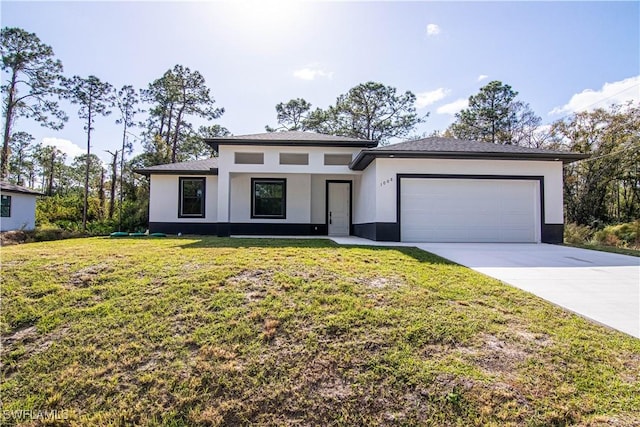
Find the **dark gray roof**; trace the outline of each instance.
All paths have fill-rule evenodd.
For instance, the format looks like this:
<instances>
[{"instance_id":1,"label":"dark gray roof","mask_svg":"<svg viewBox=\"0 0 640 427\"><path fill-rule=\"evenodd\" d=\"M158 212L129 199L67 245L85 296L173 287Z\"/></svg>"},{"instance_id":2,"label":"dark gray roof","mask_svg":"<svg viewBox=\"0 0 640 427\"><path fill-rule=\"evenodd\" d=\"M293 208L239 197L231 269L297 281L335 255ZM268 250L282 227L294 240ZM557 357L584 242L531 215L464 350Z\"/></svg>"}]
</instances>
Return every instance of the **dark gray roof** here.
<instances>
[{"instance_id":1,"label":"dark gray roof","mask_svg":"<svg viewBox=\"0 0 640 427\"><path fill-rule=\"evenodd\" d=\"M279 145L310 146L330 146L353 147L373 147L377 146L377 141L348 137L329 135L305 131L285 131L281 132L271 132L256 134L233 136L205 139L205 141L217 151L219 145L268 145L275 146Z\"/></svg>"},{"instance_id":2,"label":"dark gray roof","mask_svg":"<svg viewBox=\"0 0 640 427\"><path fill-rule=\"evenodd\" d=\"M171 174L194 175L209 175L218 173L218 159L215 158L185 162L173 163L154 166L134 170L136 172L148 176L152 173L155 174Z\"/></svg>"},{"instance_id":3,"label":"dark gray roof","mask_svg":"<svg viewBox=\"0 0 640 427\"><path fill-rule=\"evenodd\" d=\"M351 163L351 169L362 170L377 157L417 158L474 158L497 159L530 160L558 160L567 163L586 158L588 155L572 152L532 148L510 145L504 145L442 137L431 137L361 151Z\"/></svg>"},{"instance_id":4,"label":"dark gray roof","mask_svg":"<svg viewBox=\"0 0 640 427\"><path fill-rule=\"evenodd\" d=\"M43 193L21 186L17 185L4 181L0 181L0 189L4 192L8 192L28 194L39 195L44 195Z\"/></svg>"}]
</instances>

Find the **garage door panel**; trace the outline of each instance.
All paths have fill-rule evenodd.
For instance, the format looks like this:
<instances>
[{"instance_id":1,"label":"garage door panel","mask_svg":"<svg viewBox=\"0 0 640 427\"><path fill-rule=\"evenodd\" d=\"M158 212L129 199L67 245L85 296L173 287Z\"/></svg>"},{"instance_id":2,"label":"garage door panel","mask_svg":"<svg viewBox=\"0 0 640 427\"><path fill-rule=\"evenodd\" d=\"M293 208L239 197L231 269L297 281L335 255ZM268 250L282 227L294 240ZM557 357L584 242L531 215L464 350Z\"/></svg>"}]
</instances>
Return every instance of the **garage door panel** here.
<instances>
[{"instance_id":1,"label":"garage door panel","mask_svg":"<svg viewBox=\"0 0 640 427\"><path fill-rule=\"evenodd\" d=\"M538 181L529 180L444 179L412 178L403 178L401 182L401 237L403 241L425 242L539 242L539 210Z\"/></svg>"}]
</instances>

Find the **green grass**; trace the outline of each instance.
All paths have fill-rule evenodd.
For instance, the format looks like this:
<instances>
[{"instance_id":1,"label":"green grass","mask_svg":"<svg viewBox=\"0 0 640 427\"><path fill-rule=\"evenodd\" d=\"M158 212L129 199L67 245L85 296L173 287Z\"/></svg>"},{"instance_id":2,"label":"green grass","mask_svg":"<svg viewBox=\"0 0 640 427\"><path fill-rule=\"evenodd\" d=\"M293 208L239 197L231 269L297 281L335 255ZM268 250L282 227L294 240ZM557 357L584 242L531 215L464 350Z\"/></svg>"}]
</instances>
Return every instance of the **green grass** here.
<instances>
[{"instance_id":1,"label":"green grass","mask_svg":"<svg viewBox=\"0 0 640 427\"><path fill-rule=\"evenodd\" d=\"M82 425L417 425L631 425L640 423L640 340L591 323L528 294L414 248L340 247L326 240L267 240L206 238L130 239L90 238L2 247L2 379L0 387L5 425L17 422L6 415L18 410L64 410L69 424Z\"/></svg>"},{"instance_id":2,"label":"green grass","mask_svg":"<svg viewBox=\"0 0 640 427\"><path fill-rule=\"evenodd\" d=\"M595 250L600 251L620 254L638 257L640 257L640 249L626 248L606 245L595 243L587 243L579 244L569 243L565 243L566 246L576 247L577 248Z\"/></svg>"}]
</instances>

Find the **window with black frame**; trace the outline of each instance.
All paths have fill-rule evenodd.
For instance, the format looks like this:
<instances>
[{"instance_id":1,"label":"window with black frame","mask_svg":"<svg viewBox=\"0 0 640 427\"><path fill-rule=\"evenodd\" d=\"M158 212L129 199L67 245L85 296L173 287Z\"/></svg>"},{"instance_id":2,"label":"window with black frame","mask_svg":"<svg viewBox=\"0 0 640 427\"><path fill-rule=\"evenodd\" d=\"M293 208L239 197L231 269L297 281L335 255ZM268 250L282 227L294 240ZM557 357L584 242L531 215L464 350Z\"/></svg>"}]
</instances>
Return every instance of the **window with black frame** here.
<instances>
[{"instance_id":1,"label":"window with black frame","mask_svg":"<svg viewBox=\"0 0 640 427\"><path fill-rule=\"evenodd\" d=\"M11 217L11 201L12 197L7 195L2 195L1 198L1 202L0 209L1 217Z\"/></svg>"},{"instance_id":2,"label":"window with black frame","mask_svg":"<svg viewBox=\"0 0 640 427\"><path fill-rule=\"evenodd\" d=\"M205 217L205 178L179 178L180 196L180 202L179 217Z\"/></svg>"},{"instance_id":3,"label":"window with black frame","mask_svg":"<svg viewBox=\"0 0 640 427\"><path fill-rule=\"evenodd\" d=\"M252 181L252 207L251 218L259 218L282 219L286 218L286 179L262 179L254 178Z\"/></svg>"}]
</instances>

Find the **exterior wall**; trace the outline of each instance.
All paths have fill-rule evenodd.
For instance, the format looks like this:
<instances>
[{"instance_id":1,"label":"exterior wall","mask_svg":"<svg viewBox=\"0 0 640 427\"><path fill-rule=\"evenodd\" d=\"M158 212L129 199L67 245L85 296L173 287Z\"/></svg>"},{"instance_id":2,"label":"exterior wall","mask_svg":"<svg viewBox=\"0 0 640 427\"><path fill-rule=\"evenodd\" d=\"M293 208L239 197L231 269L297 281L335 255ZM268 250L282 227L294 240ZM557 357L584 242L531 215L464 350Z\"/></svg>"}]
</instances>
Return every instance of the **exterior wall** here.
<instances>
[{"instance_id":1,"label":"exterior wall","mask_svg":"<svg viewBox=\"0 0 640 427\"><path fill-rule=\"evenodd\" d=\"M205 218L178 218L179 200L179 175L168 175L152 174L150 181L150 195L149 218L149 223L217 223L218 177L210 175L206 176L205 191ZM203 176L187 176L195 178Z\"/></svg>"},{"instance_id":2,"label":"exterior wall","mask_svg":"<svg viewBox=\"0 0 640 427\"><path fill-rule=\"evenodd\" d=\"M397 209L396 204L396 174L400 173L431 174L488 175L511 175L544 176L544 222L551 224L563 224L563 185L562 162L556 161L475 160L441 159L407 159L379 158L375 160L376 166L376 173L375 190L377 194L376 205L376 222L396 222Z\"/></svg>"},{"instance_id":3,"label":"exterior wall","mask_svg":"<svg viewBox=\"0 0 640 427\"><path fill-rule=\"evenodd\" d=\"M0 231L21 230L33 230L35 227L35 217L36 195L8 192L2 192L3 195L11 196L11 217L4 217L0 218Z\"/></svg>"},{"instance_id":4,"label":"exterior wall","mask_svg":"<svg viewBox=\"0 0 640 427\"><path fill-rule=\"evenodd\" d=\"M354 188L353 220L353 224L371 223L376 221L376 204L378 185L376 185L376 164L377 160L374 160L363 172L360 178L357 182Z\"/></svg>"},{"instance_id":5,"label":"exterior wall","mask_svg":"<svg viewBox=\"0 0 640 427\"><path fill-rule=\"evenodd\" d=\"M235 223L251 222L266 223L311 223L311 176L308 174L282 174L260 173L252 173L250 174L232 174L230 178L230 222ZM255 219L251 219L251 201L252 195L251 182L251 178L281 178L286 179L286 219L267 219L263 218Z\"/></svg>"},{"instance_id":6,"label":"exterior wall","mask_svg":"<svg viewBox=\"0 0 640 427\"><path fill-rule=\"evenodd\" d=\"M218 155L218 192L217 219L220 223L231 222L298 223L324 223L324 188L320 189L316 181L311 185L311 176L317 174L339 177L335 179L349 179L359 176L361 172L352 170L346 165L324 165L324 154L349 154L353 157L362 149L346 147L246 146L220 145ZM269 178L288 178L287 183L287 218L283 220L250 219L250 177ZM279 159L280 153L307 153L309 157L309 165L281 165ZM235 164L235 152L264 153L264 164ZM300 185L307 185L304 191ZM303 181L297 182L298 177Z\"/></svg>"}]
</instances>

